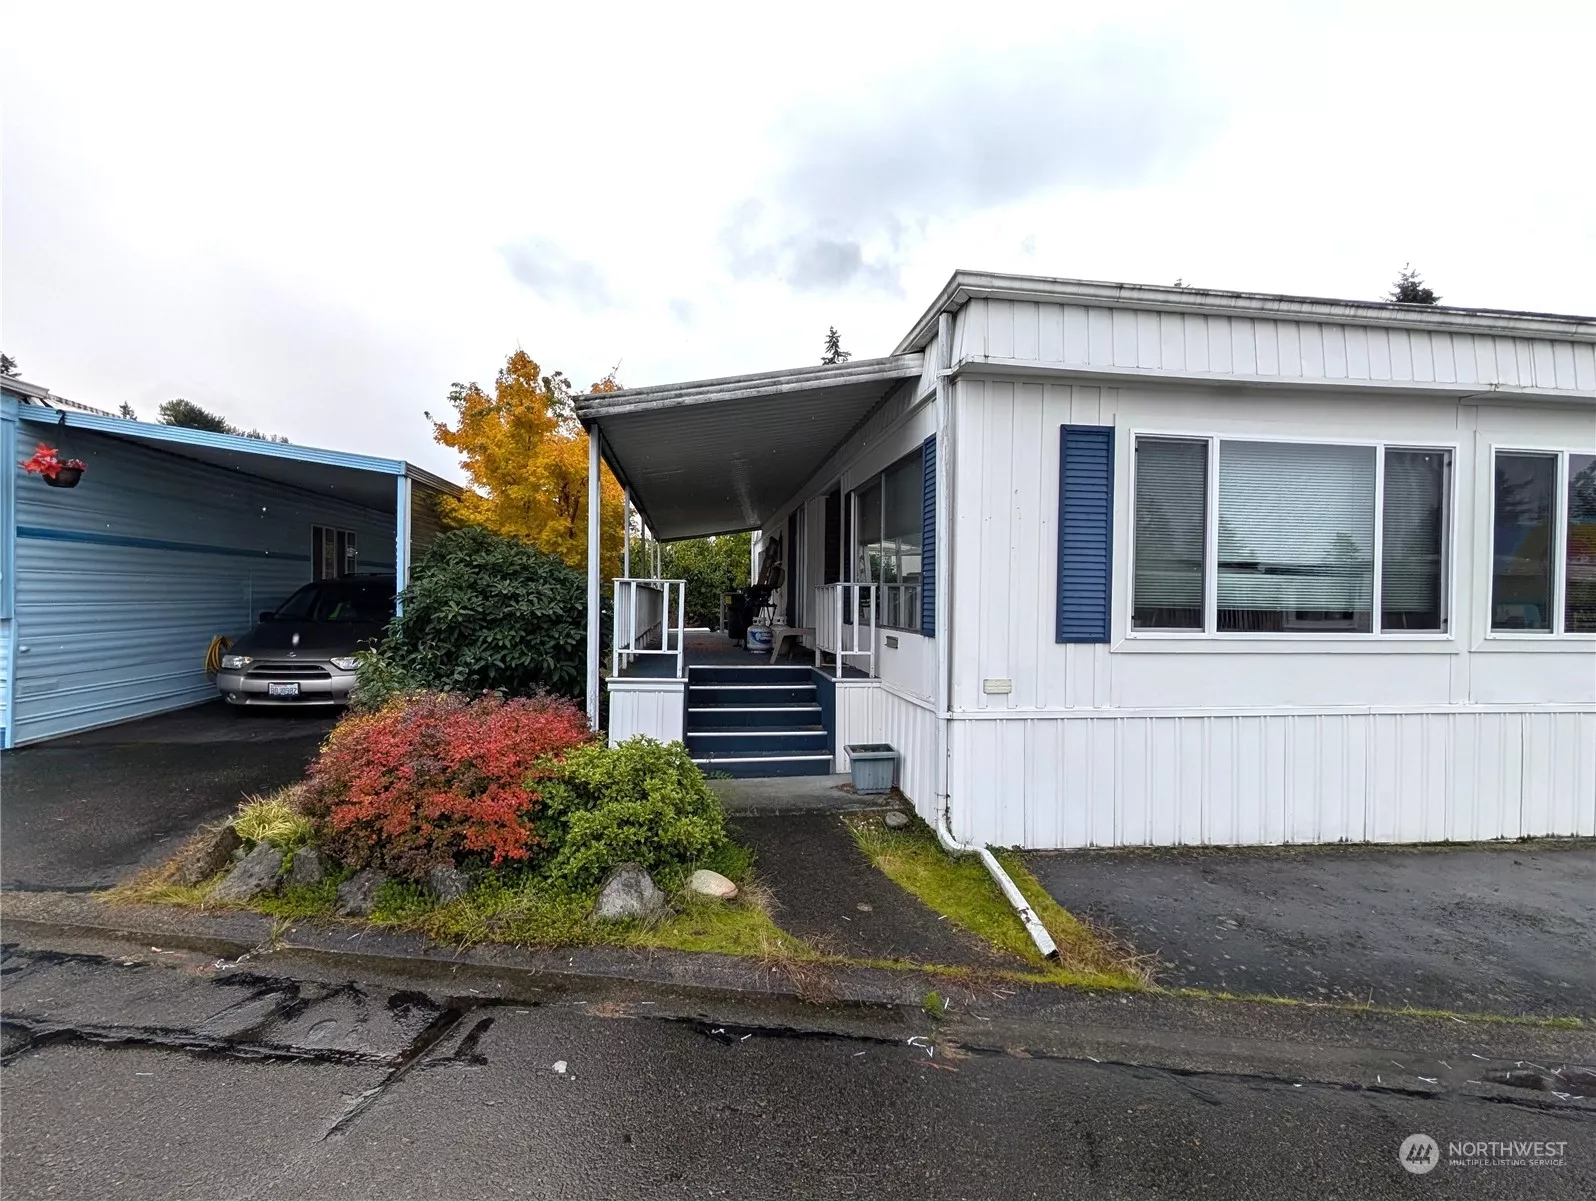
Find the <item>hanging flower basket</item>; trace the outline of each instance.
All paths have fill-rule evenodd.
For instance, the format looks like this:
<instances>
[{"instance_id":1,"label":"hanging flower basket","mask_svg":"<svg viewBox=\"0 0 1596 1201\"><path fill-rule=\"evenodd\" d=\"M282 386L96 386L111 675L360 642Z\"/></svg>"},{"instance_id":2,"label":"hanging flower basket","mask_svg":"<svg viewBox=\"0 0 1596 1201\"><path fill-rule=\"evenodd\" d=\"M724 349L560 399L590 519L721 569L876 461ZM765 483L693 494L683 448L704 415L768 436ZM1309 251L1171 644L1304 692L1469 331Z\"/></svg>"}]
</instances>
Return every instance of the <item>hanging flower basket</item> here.
<instances>
[{"instance_id":1,"label":"hanging flower basket","mask_svg":"<svg viewBox=\"0 0 1596 1201\"><path fill-rule=\"evenodd\" d=\"M59 488L73 488L79 483L87 465L80 459L61 460L57 449L40 442L32 458L19 464L26 473L40 476L47 485Z\"/></svg>"}]
</instances>

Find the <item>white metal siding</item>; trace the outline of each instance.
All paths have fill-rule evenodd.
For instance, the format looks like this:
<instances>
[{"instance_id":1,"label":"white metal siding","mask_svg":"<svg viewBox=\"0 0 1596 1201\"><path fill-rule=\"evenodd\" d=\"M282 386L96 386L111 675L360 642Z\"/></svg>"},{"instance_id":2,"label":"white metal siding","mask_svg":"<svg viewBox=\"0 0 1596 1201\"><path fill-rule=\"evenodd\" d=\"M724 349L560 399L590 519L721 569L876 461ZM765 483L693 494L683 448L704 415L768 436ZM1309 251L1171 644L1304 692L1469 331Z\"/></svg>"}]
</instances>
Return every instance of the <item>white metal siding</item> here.
<instances>
[{"instance_id":1,"label":"white metal siding","mask_svg":"<svg viewBox=\"0 0 1596 1201\"><path fill-rule=\"evenodd\" d=\"M929 822L935 822L935 712L931 703L876 680L846 680L836 683L836 770L841 773L849 769L845 748L848 744L889 743L898 753L898 788L914 803L918 813Z\"/></svg>"},{"instance_id":2,"label":"white metal siding","mask_svg":"<svg viewBox=\"0 0 1596 1201\"><path fill-rule=\"evenodd\" d=\"M1226 380L1468 385L1596 394L1596 346L1582 342L1252 317L1150 312L1127 309L975 298L958 312L955 330L954 363L970 358L1122 371L1222 377Z\"/></svg>"},{"instance_id":3,"label":"white metal siding","mask_svg":"<svg viewBox=\"0 0 1596 1201\"><path fill-rule=\"evenodd\" d=\"M1596 712L1454 711L1450 712L1141 716L1134 713L954 721L952 733L952 803L957 835L985 843L1034 847L1466 841L1533 835L1596 835Z\"/></svg>"},{"instance_id":4,"label":"white metal siding","mask_svg":"<svg viewBox=\"0 0 1596 1201\"><path fill-rule=\"evenodd\" d=\"M614 678L608 682L609 708L609 745L615 745L637 735L644 735L662 742L684 740L684 681Z\"/></svg>"},{"instance_id":5,"label":"white metal siding","mask_svg":"<svg viewBox=\"0 0 1596 1201\"><path fill-rule=\"evenodd\" d=\"M310 577L311 525L324 524L356 532L362 567L393 569L395 517L103 435L79 430L70 432L62 451L88 462L82 482L73 490L54 489L29 476L17 480L15 743L21 743L204 701L216 694L202 667L210 638L247 632L258 610L274 606Z\"/></svg>"},{"instance_id":6,"label":"white metal siding","mask_svg":"<svg viewBox=\"0 0 1596 1201\"><path fill-rule=\"evenodd\" d=\"M1043 847L1134 844L1408 841L1596 832L1596 641L1490 638L1487 627L1490 566L1490 451L1493 443L1591 449L1596 429L1590 407L1478 404L1438 398L1343 395L1311 398L1144 380L1104 388L1011 377L962 379L956 389L951 591L954 622L950 788L958 834L982 841ZM1311 438L1356 438L1455 447L1453 637L1427 640L1129 637L1131 435L1138 429ZM1117 434L1113 631L1107 645L1061 645L1054 640L1058 427L1066 423L1115 425ZM1077 322L1113 353L1117 319L1122 356L1146 347L1143 324L1081 312ZM1223 340L1200 343L1235 371L1239 344L1229 323ZM985 692L985 680L1011 680L1011 692Z\"/></svg>"}]
</instances>

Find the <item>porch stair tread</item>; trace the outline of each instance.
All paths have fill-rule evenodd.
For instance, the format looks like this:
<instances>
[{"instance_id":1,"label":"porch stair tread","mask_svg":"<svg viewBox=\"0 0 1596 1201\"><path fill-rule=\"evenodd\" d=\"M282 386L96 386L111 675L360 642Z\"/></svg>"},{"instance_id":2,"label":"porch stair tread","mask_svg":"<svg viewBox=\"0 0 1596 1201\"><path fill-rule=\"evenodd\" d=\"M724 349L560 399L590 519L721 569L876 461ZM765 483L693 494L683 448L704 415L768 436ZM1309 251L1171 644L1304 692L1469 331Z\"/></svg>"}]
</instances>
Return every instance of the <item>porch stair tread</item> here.
<instances>
[{"instance_id":1,"label":"porch stair tread","mask_svg":"<svg viewBox=\"0 0 1596 1201\"><path fill-rule=\"evenodd\" d=\"M812 669L806 666L756 664L688 667L685 740L690 756L705 772L744 777L825 774L833 772L833 741Z\"/></svg>"}]
</instances>

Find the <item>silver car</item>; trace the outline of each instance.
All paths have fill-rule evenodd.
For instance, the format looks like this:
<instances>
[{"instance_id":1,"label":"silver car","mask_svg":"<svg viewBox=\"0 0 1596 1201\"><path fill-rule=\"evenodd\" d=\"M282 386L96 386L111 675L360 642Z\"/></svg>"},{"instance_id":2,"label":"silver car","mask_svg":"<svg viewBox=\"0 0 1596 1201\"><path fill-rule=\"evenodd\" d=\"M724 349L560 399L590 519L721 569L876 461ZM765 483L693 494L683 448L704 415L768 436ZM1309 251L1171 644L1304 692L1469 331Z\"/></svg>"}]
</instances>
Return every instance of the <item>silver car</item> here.
<instances>
[{"instance_id":1,"label":"silver car","mask_svg":"<svg viewBox=\"0 0 1596 1201\"><path fill-rule=\"evenodd\" d=\"M377 640L394 613L395 577L372 575L323 580L303 586L275 610L260 613L259 623L223 653L215 682L224 700L243 706L279 706L345 704L356 681L356 652Z\"/></svg>"}]
</instances>

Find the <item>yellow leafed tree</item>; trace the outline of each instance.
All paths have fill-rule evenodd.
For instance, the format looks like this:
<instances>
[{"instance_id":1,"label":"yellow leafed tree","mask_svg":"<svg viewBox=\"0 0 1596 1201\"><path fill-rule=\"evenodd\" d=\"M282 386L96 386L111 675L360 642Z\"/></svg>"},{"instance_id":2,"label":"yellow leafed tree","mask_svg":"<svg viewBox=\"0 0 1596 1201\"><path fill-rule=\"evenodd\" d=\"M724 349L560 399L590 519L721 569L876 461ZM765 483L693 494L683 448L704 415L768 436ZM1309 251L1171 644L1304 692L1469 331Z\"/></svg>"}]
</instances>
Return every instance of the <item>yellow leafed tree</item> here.
<instances>
[{"instance_id":1,"label":"yellow leafed tree","mask_svg":"<svg viewBox=\"0 0 1596 1201\"><path fill-rule=\"evenodd\" d=\"M443 516L453 522L478 525L500 534L523 538L581 570L586 568L588 439L575 415L569 381L559 371L546 376L531 356L518 348L498 372L491 395L475 383L454 385L449 395L455 423L433 421L434 439L457 452L473 486L458 500L444 499ZM601 470L601 571L607 578L619 574L623 539L622 489L606 465ZM615 391L614 373L591 386L594 392Z\"/></svg>"}]
</instances>

